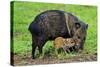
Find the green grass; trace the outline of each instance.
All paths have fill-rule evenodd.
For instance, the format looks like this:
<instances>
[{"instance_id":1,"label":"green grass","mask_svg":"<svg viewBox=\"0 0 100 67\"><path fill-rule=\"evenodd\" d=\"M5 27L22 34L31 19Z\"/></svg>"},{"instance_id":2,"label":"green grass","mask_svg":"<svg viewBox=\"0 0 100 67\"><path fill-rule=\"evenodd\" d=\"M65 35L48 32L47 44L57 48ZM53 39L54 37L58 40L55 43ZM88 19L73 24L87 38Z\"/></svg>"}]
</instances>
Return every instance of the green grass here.
<instances>
[{"instance_id":1,"label":"green grass","mask_svg":"<svg viewBox=\"0 0 100 67\"><path fill-rule=\"evenodd\" d=\"M43 3L27 2L14 2L14 10L13 8L14 14L12 15L13 17L13 21L14 19L13 24L14 24L13 27L13 36L14 34L13 42L15 42L11 45L14 45L14 53L18 55L21 55L31 52L31 35L29 31L28 30L29 24L34 20L35 16L36 16L40 13L46 10L63 10L67 12L70 12L78 17L82 20L89 25L87 32L87 37L84 48L83 52L86 53L88 52L90 54L96 53L97 51L97 7L93 6L89 6L75 5L71 5L59 4ZM48 41L44 47L44 49L43 49L45 53L48 53L52 54L54 53L53 48L53 43L52 41ZM75 54L71 54L68 56L73 56L77 54Z\"/></svg>"}]
</instances>

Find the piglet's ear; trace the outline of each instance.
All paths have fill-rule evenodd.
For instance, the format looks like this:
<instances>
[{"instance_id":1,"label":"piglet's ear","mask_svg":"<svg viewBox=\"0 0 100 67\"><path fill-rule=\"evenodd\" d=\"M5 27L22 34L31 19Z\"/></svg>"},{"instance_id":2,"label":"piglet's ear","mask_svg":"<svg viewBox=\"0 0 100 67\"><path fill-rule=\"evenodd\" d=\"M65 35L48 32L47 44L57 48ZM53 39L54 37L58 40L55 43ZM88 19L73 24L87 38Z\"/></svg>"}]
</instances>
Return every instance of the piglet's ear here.
<instances>
[{"instance_id":1,"label":"piglet's ear","mask_svg":"<svg viewBox=\"0 0 100 67\"><path fill-rule=\"evenodd\" d=\"M81 27L81 24L79 23L75 23L76 30L77 29Z\"/></svg>"}]
</instances>

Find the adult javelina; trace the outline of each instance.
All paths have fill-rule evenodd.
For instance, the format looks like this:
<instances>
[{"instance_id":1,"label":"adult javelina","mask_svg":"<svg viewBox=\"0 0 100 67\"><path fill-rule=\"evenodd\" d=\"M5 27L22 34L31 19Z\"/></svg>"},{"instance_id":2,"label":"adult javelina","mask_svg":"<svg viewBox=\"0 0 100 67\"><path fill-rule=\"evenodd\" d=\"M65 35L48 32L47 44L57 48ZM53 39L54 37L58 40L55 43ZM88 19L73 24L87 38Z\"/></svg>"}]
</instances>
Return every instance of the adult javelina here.
<instances>
[{"instance_id":1,"label":"adult javelina","mask_svg":"<svg viewBox=\"0 0 100 67\"><path fill-rule=\"evenodd\" d=\"M76 30L80 28L80 27L85 28L83 27L87 27L87 24L86 24L82 22L75 16L70 13L67 13L63 11L57 10L49 10L44 12L43 12L40 14L36 16L35 20L31 23L29 27L29 31L31 32L32 36L32 57L35 58L34 56L36 47L38 47L40 55L42 53L42 49L44 45L46 42L46 41L51 40L53 40L57 37L62 37L67 38L75 36L75 39L78 35L78 37L80 36L81 39L81 36L79 35L85 35L84 36L83 38L87 37L85 36L87 35L83 33L81 34L75 34ZM82 38L82 43L79 45L83 45L84 43L84 42ZM85 31L81 30L84 32L86 32L86 29L83 30ZM80 33L80 30L79 31Z\"/></svg>"}]
</instances>

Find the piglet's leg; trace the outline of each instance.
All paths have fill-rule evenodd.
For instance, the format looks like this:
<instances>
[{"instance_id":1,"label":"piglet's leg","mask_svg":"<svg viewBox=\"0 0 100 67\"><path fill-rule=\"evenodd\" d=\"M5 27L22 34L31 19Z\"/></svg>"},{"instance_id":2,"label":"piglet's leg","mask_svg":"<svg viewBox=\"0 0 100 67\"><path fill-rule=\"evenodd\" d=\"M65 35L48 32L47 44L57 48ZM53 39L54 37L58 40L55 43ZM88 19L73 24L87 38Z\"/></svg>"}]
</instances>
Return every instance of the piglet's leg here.
<instances>
[{"instance_id":1,"label":"piglet's leg","mask_svg":"<svg viewBox=\"0 0 100 67\"><path fill-rule=\"evenodd\" d=\"M64 46L62 47L65 53L66 53L67 48L68 47Z\"/></svg>"}]
</instances>

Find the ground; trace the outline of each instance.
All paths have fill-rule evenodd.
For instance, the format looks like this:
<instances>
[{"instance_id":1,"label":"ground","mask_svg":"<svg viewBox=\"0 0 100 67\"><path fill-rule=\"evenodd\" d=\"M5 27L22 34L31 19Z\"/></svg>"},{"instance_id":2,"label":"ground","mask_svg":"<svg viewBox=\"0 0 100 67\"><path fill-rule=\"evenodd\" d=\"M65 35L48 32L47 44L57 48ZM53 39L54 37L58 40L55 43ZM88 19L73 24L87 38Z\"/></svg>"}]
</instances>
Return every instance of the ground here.
<instances>
[{"instance_id":1,"label":"ground","mask_svg":"<svg viewBox=\"0 0 100 67\"><path fill-rule=\"evenodd\" d=\"M92 61L96 61L97 59L97 7L95 6L87 6L79 5L63 4L58 4L46 3L26 2L22 2L24 1L18 2L20 1L14 1L12 5L11 3L11 25L13 26L11 26L13 33L12 32L13 36L13 37L11 36L12 40L11 38L11 51L14 55L14 58L11 59L14 59L14 65L21 65L38 64L43 64L54 63L69 62L67 63L72 62L77 62ZM66 12L69 12L73 14L83 21L88 24L88 27L86 40L84 46L84 50L80 53L75 53L64 55L61 53L60 59L56 58L53 46L53 42L52 41L48 41L45 45L43 49L44 55L45 55L44 58L40 59L38 57L38 52L36 49L36 57L37 57L36 59L32 59L31 56L31 49L32 51L31 43L32 43L31 39L31 35L29 31L28 32L28 28L30 24L34 19L37 15L44 11L46 11L47 10L62 10Z\"/></svg>"},{"instance_id":2,"label":"ground","mask_svg":"<svg viewBox=\"0 0 100 67\"><path fill-rule=\"evenodd\" d=\"M14 65L31 65L35 64L33 65L47 64L51 64L64 63L71 63L84 62L92 62L90 61L94 62L92 61L97 61L97 55L96 54L92 55L86 54L88 55L83 55L75 56L68 58L62 59L58 59L54 57L48 57L48 56L41 59L38 58L34 59L31 58L31 55L25 56L19 56L15 55L14 58L14 62L15 60Z\"/></svg>"}]
</instances>

